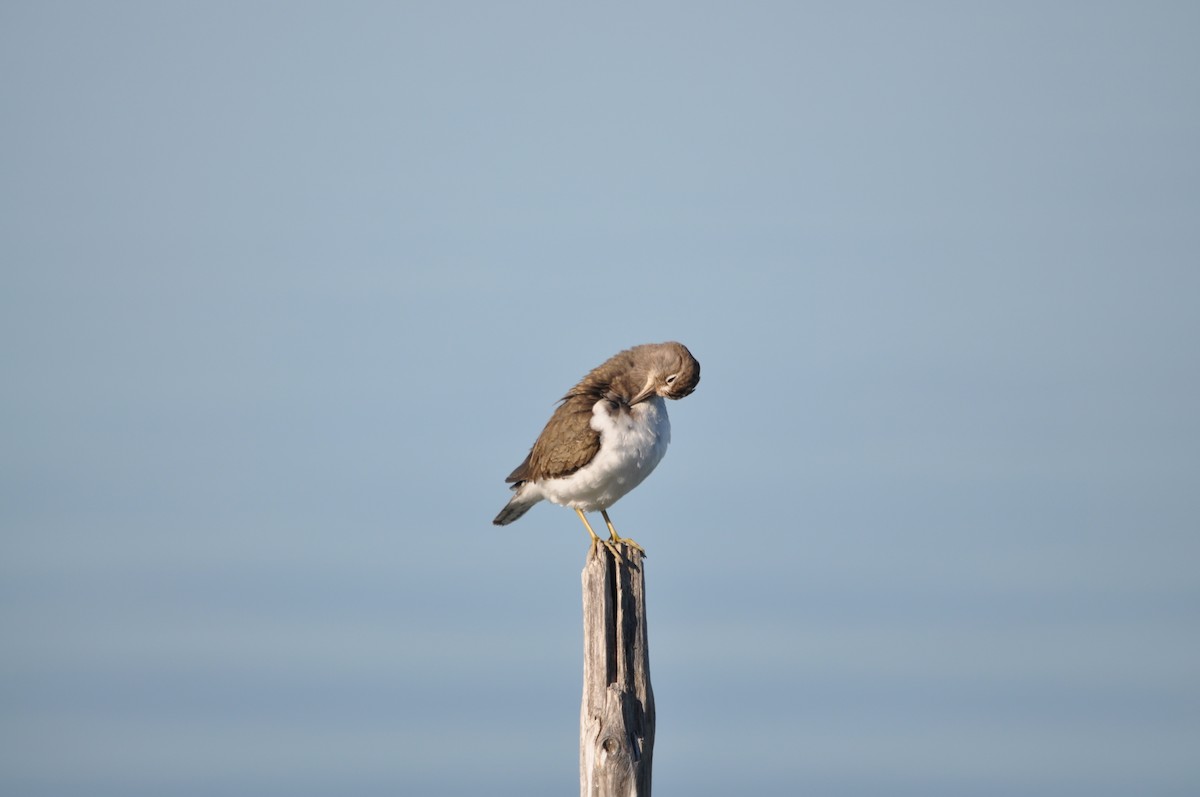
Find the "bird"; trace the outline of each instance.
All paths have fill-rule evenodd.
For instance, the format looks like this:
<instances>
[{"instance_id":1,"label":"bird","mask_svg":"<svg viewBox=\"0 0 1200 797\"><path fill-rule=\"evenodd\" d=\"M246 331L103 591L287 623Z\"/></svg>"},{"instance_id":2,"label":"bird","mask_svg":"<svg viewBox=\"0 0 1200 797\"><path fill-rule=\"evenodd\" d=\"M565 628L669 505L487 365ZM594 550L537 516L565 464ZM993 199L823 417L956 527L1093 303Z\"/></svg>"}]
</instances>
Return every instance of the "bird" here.
<instances>
[{"instance_id":1,"label":"bird","mask_svg":"<svg viewBox=\"0 0 1200 797\"><path fill-rule=\"evenodd\" d=\"M692 394L700 380L700 364L683 343L670 342L637 345L614 355L595 368L565 394L522 463L506 479L514 494L492 522L498 526L509 525L542 500L573 508L590 535L593 550L601 542L615 555L619 555L616 546L619 542L646 553L635 541L619 536L606 510L645 480L663 458L670 441L670 424L664 399L680 399ZM584 513L599 510L610 534L608 541L599 539Z\"/></svg>"}]
</instances>

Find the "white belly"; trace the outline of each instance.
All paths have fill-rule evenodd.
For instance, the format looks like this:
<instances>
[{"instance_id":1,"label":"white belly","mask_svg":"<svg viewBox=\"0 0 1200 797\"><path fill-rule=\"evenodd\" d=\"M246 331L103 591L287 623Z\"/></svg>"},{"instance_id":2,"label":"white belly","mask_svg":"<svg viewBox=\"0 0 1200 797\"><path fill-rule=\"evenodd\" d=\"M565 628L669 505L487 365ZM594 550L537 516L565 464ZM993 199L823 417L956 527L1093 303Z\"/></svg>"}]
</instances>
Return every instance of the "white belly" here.
<instances>
[{"instance_id":1,"label":"white belly","mask_svg":"<svg viewBox=\"0 0 1200 797\"><path fill-rule=\"evenodd\" d=\"M664 457L670 438L670 425L663 398L655 396L634 406L627 412L611 412L607 401L601 400L594 406L591 427L600 434L600 450L589 464L567 477L542 481L539 485L546 499L554 503L588 511L606 509L642 482Z\"/></svg>"}]
</instances>

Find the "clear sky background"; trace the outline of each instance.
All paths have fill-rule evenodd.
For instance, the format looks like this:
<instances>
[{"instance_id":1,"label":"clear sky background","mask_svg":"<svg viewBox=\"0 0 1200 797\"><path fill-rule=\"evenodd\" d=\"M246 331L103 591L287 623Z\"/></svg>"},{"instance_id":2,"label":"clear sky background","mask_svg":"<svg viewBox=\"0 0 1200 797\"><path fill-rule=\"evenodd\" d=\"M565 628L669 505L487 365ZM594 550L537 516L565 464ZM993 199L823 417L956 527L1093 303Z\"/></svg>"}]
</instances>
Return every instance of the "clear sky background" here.
<instances>
[{"instance_id":1,"label":"clear sky background","mask_svg":"<svg viewBox=\"0 0 1200 797\"><path fill-rule=\"evenodd\" d=\"M619 528L648 548L650 646L657 703L656 792L695 795L1193 795L1200 792L1200 260L1200 11L1195 3L569 3L7 2L0 9L0 784L7 795L562 795L576 792L581 663L579 578L588 538L570 511L544 504L504 531L489 524L508 496L504 484L567 387L608 356L635 343L681 339L703 363L695 395L670 406L675 440L659 471L612 511Z\"/></svg>"}]
</instances>

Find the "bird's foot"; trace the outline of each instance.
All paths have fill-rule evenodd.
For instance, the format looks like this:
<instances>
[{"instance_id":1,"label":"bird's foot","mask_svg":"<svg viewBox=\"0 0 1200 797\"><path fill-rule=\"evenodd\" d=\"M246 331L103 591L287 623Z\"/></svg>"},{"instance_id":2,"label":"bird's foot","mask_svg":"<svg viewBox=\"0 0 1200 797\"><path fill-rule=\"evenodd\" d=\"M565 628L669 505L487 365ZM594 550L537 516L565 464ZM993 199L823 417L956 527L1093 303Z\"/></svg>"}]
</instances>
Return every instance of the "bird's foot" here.
<instances>
[{"instance_id":1,"label":"bird's foot","mask_svg":"<svg viewBox=\"0 0 1200 797\"><path fill-rule=\"evenodd\" d=\"M601 513L604 519L610 535L609 544L623 544L638 551L645 558L647 555L644 549L637 543L631 539L621 537L617 532L606 510L602 509Z\"/></svg>"},{"instance_id":2,"label":"bird's foot","mask_svg":"<svg viewBox=\"0 0 1200 797\"><path fill-rule=\"evenodd\" d=\"M601 539L595 532L581 509L576 508L575 511L587 530L592 540L589 554L594 553L598 544L603 544L612 554L616 558L621 558L621 555L612 539L608 540ZM609 526L610 534L614 534L610 524ZM607 522L607 516L605 512L605 518ZM621 538L615 538L619 541Z\"/></svg>"},{"instance_id":3,"label":"bird's foot","mask_svg":"<svg viewBox=\"0 0 1200 797\"><path fill-rule=\"evenodd\" d=\"M616 546L613 541L600 538L600 537L593 534L589 556L595 555L597 551L598 546L602 545L616 558L621 558L621 554L619 550Z\"/></svg>"},{"instance_id":4,"label":"bird's foot","mask_svg":"<svg viewBox=\"0 0 1200 797\"><path fill-rule=\"evenodd\" d=\"M637 551L641 554L643 558L647 557L645 550L642 546L632 539L625 537L621 537L612 532L609 540L605 542L610 545L624 545Z\"/></svg>"}]
</instances>

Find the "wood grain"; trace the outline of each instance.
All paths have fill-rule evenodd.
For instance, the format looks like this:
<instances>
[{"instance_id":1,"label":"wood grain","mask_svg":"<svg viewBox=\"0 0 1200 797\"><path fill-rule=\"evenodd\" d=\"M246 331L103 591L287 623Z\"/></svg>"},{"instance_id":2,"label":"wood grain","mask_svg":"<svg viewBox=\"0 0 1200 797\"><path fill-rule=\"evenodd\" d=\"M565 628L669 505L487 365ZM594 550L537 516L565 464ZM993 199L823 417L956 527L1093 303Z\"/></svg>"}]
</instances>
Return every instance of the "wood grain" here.
<instances>
[{"instance_id":1,"label":"wood grain","mask_svg":"<svg viewBox=\"0 0 1200 797\"><path fill-rule=\"evenodd\" d=\"M619 544L620 557L615 557L603 546L594 546L582 572L584 628L584 679L580 729L580 771L581 797L650 797L655 720L655 710L649 668L643 559L638 551Z\"/></svg>"}]
</instances>

